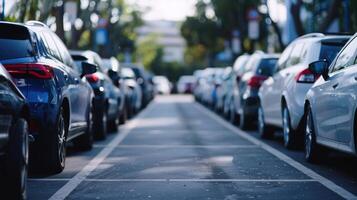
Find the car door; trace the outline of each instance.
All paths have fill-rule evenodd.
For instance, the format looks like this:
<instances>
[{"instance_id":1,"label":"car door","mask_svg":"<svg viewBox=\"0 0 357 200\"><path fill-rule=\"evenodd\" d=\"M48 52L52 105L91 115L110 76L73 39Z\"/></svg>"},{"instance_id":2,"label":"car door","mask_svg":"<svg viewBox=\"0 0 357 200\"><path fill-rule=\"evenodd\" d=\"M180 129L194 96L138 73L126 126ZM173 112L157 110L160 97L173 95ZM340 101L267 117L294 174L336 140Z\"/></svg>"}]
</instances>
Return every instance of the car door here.
<instances>
[{"instance_id":1,"label":"car door","mask_svg":"<svg viewBox=\"0 0 357 200\"><path fill-rule=\"evenodd\" d=\"M68 73L67 76L69 83L69 90L71 109L71 124L70 129L76 132L85 127L86 127L86 120L88 105L88 98L90 98L90 95L87 84L85 80L81 78L81 71L78 71L66 47L60 39L56 35L52 34L53 38L61 56L63 64L65 69Z\"/></svg>"},{"instance_id":2,"label":"car door","mask_svg":"<svg viewBox=\"0 0 357 200\"><path fill-rule=\"evenodd\" d=\"M280 125L281 123L281 99L282 87L284 83L284 79L287 75L287 71L285 70L287 66L287 62L289 61L290 55L295 45L295 43L293 43L287 47L282 54L278 62L277 66L277 70L273 76L267 80L264 86L266 91L265 92L263 109L264 109L265 120L269 123L271 123L275 125Z\"/></svg>"},{"instance_id":3,"label":"car door","mask_svg":"<svg viewBox=\"0 0 357 200\"><path fill-rule=\"evenodd\" d=\"M316 123L318 131L318 136L327 139L340 143L346 144L351 142L352 140L353 125L356 101L357 83L356 51L357 43L357 39L353 39L340 53L332 64L330 69L329 78L326 80L321 80L321 82L315 90L319 92L315 103Z\"/></svg>"}]
</instances>

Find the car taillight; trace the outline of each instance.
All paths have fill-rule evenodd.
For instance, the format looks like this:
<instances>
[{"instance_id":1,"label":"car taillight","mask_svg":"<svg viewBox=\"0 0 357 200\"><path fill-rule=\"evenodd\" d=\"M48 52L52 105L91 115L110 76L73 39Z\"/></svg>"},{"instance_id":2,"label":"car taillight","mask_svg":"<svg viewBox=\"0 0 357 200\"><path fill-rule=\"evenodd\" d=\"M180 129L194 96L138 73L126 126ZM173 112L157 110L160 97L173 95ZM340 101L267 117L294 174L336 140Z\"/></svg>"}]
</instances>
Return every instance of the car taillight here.
<instances>
[{"instance_id":1,"label":"car taillight","mask_svg":"<svg viewBox=\"0 0 357 200\"><path fill-rule=\"evenodd\" d=\"M251 77L249 81L248 82L248 86L252 87L253 88L259 88L261 85L267 78L266 76L256 76L258 75Z\"/></svg>"},{"instance_id":2,"label":"car taillight","mask_svg":"<svg viewBox=\"0 0 357 200\"><path fill-rule=\"evenodd\" d=\"M99 81L99 78L97 74L90 74L85 76L88 82L93 83L95 83Z\"/></svg>"},{"instance_id":3,"label":"car taillight","mask_svg":"<svg viewBox=\"0 0 357 200\"><path fill-rule=\"evenodd\" d=\"M295 80L299 83L314 83L318 78L320 76L313 73L308 69L304 69L304 70L297 74L295 78Z\"/></svg>"},{"instance_id":4,"label":"car taillight","mask_svg":"<svg viewBox=\"0 0 357 200\"><path fill-rule=\"evenodd\" d=\"M22 76L39 79L52 79L54 76L53 68L50 66L42 64L36 64L32 63L30 64L5 64L4 66L11 75L15 77Z\"/></svg>"}]
</instances>

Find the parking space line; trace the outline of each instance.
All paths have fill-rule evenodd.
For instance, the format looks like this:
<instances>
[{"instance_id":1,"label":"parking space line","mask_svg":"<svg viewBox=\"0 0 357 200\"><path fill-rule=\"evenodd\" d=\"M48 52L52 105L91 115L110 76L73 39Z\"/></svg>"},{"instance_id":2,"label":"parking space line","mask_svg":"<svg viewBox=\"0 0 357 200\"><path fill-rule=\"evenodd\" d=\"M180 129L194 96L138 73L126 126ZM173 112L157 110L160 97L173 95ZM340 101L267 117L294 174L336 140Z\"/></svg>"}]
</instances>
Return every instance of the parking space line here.
<instances>
[{"instance_id":1,"label":"parking space line","mask_svg":"<svg viewBox=\"0 0 357 200\"><path fill-rule=\"evenodd\" d=\"M155 179L119 179L98 179L88 178L90 179L85 179L82 181L87 182L318 182L317 180L311 179L192 179L182 178L184 179L176 178ZM33 178L35 179L29 179L29 181L38 182L55 182L68 181L72 179L68 178L43 178L45 179L39 178L40 179Z\"/></svg>"},{"instance_id":2,"label":"parking space line","mask_svg":"<svg viewBox=\"0 0 357 200\"><path fill-rule=\"evenodd\" d=\"M115 149L117 145L119 145L136 125L140 123L140 119L147 115L153 108L152 102L148 107L148 108L144 110L135 118L124 125L122 131L107 145L79 172L72 178L68 182L49 198L51 200L64 200L71 192L77 188L79 184L85 180L90 174L93 170L94 171L101 162L108 157L109 154Z\"/></svg>"},{"instance_id":3,"label":"parking space line","mask_svg":"<svg viewBox=\"0 0 357 200\"><path fill-rule=\"evenodd\" d=\"M194 102L195 107L214 119L222 125L229 129L234 133L251 142L254 144L259 146L276 157L285 162L296 169L315 180L337 194L345 199L353 200L357 200L357 196L348 191L340 186L339 186L332 181L322 176L305 166L286 155L274 148L242 131L226 121L221 118L211 111L199 104Z\"/></svg>"},{"instance_id":4,"label":"parking space line","mask_svg":"<svg viewBox=\"0 0 357 200\"><path fill-rule=\"evenodd\" d=\"M116 146L116 148L260 148L259 146L255 145L118 145L120 146ZM94 145L95 148L102 148L106 146L107 145Z\"/></svg>"},{"instance_id":5,"label":"parking space line","mask_svg":"<svg viewBox=\"0 0 357 200\"><path fill-rule=\"evenodd\" d=\"M72 179L70 178L29 178L28 181L40 182L45 181L43 182L48 182L63 181L68 181Z\"/></svg>"},{"instance_id":6,"label":"parking space line","mask_svg":"<svg viewBox=\"0 0 357 200\"><path fill-rule=\"evenodd\" d=\"M317 182L316 180L312 179L179 179L175 178L173 179L85 179L86 182Z\"/></svg>"}]
</instances>

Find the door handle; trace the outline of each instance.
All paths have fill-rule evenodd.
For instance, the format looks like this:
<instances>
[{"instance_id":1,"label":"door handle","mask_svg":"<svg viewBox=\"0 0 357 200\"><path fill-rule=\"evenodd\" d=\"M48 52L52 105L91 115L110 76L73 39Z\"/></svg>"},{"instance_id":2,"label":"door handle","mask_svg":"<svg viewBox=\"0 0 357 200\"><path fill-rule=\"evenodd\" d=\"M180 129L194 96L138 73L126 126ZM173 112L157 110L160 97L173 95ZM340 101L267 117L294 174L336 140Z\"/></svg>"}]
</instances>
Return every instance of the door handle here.
<instances>
[{"instance_id":1,"label":"door handle","mask_svg":"<svg viewBox=\"0 0 357 200\"><path fill-rule=\"evenodd\" d=\"M337 82L336 84L332 86L335 90L337 88L339 84Z\"/></svg>"}]
</instances>

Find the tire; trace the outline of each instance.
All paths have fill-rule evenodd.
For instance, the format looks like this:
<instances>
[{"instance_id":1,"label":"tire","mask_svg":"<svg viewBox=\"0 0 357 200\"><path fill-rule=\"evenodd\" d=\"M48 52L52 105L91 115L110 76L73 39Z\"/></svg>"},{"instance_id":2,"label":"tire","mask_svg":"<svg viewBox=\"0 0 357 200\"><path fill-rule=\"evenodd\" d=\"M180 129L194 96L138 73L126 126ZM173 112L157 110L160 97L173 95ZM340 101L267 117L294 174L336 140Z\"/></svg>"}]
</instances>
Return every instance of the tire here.
<instances>
[{"instance_id":1,"label":"tire","mask_svg":"<svg viewBox=\"0 0 357 200\"><path fill-rule=\"evenodd\" d=\"M93 117L91 109L90 109L88 113L87 120L87 128L84 134L81 135L73 141L74 144L76 148L82 151L87 151L92 149L93 145Z\"/></svg>"},{"instance_id":2,"label":"tire","mask_svg":"<svg viewBox=\"0 0 357 200\"><path fill-rule=\"evenodd\" d=\"M306 118L306 122L305 139L305 144L304 148L305 158L307 161L312 163L317 162L320 158L321 151L321 147L316 143L316 134L314 126L314 123L310 107L307 108Z\"/></svg>"},{"instance_id":3,"label":"tire","mask_svg":"<svg viewBox=\"0 0 357 200\"><path fill-rule=\"evenodd\" d=\"M9 147L6 162L6 182L5 180L6 196L10 199L26 199L27 195L27 185L28 153L29 149L28 130L28 125L25 119L19 118L14 124L10 132Z\"/></svg>"},{"instance_id":4,"label":"tire","mask_svg":"<svg viewBox=\"0 0 357 200\"><path fill-rule=\"evenodd\" d=\"M250 122L250 119L244 112L243 110L242 112L239 116L239 128L243 130L247 130L250 126L252 124L248 123Z\"/></svg>"},{"instance_id":5,"label":"tire","mask_svg":"<svg viewBox=\"0 0 357 200\"><path fill-rule=\"evenodd\" d=\"M235 110L234 105L233 103L230 104L229 115L229 119L230 123L234 124L235 125L237 124L238 120L238 116Z\"/></svg>"},{"instance_id":6,"label":"tire","mask_svg":"<svg viewBox=\"0 0 357 200\"><path fill-rule=\"evenodd\" d=\"M107 131L108 131L107 127L108 123L107 119L107 112L105 110L107 109L104 109L97 117L95 127L95 139L102 140L106 139Z\"/></svg>"},{"instance_id":7,"label":"tire","mask_svg":"<svg viewBox=\"0 0 357 200\"><path fill-rule=\"evenodd\" d=\"M264 113L262 108L263 107L259 106L258 111L258 130L260 137L266 139L270 139L274 137L274 127L270 126L265 123Z\"/></svg>"},{"instance_id":8,"label":"tire","mask_svg":"<svg viewBox=\"0 0 357 200\"><path fill-rule=\"evenodd\" d=\"M53 131L49 131L46 136L42 142L43 146L39 150L40 157L41 159L36 162L42 162L44 163L35 163L39 166L42 166L42 172L53 174L62 172L65 167L66 151L66 138L68 130L68 126L65 121L64 110L62 106L59 114L57 119L56 126Z\"/></svg>"},{"instance_id":9,"label":"tire","mask_svg":"<svg viewBox=\"0 0 357 200\"><path fill-rule=\"evenodd\" d=\"M127 109L125 104L122 112L120 115L119 120L119 124L121 125L125 124L128 118L128 114Z\"/></svg>"},{"instance_id":10,"label":"tire","mask_svg":"<svg viewBox=\"0 0 357 200\"><path fill-rule=\"evenodd\" d=\"M291 123L290 114L288 108L285 106L283 106L282 113L283 119L282 117L283 130L284 146L288 149L293 149L297 147L297 142L296 131L291 127Z\"/></svg>"}]
</instances>

